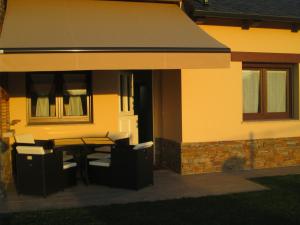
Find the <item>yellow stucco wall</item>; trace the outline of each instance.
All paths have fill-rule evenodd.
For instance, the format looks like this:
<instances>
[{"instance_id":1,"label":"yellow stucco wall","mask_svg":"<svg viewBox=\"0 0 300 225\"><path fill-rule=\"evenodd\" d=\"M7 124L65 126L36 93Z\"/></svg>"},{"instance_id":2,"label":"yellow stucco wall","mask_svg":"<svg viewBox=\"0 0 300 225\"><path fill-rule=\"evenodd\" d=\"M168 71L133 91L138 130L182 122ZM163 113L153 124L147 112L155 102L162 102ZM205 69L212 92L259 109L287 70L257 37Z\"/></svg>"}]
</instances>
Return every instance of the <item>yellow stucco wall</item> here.
<instances>
[{"instance_id":1,"label":"yellow stucco wall","mask_svg":"<svg viewBox=\"0 0 300 225\"><path fill-rule=\"evenodd\" d=\"M273 29L255 28L251 28L248 30L244 30L239 27L212 26L206 25L200 25L199 27L204 30L219 41L224 44L231 48L232 51L259 52L282 53L300 53L300 32L295 33L288 29Z\"/></svg>"},{"instance_id":2,"label":"yellow stucco wall","mask_svg":"<svg viewBox=\"0 0 300 225\"><path fill-rule=\"evenodd\" d=\"M242 117L243 113L242 108L242 62L231 62L230 68L218 69L214 69L182 70L181 82L182 86L182 142L198 142L221 141L271 138L300 136L300 121L297 119L266 121L252 121L245 122ZM200 27L221 42L231 48L232 51L256 52L285 53L300 53L300 33L293 33L289 30L250 28L250 30L243 30L239 27L205 26ZM299 113L299 97L294 105ZM297 94L299 96L299 90Z\"/></svg>"},{"instance_id":3,"label":"yellow stucco wall","mask_svg":"<svg viewBox=\"0 0 300 225\"><path fill-rule=\"evenodd\" d=\"M300 136L300 121L297 119L268 121L249 121L245 122L242 117L243 113L242 108L242 64L239 62L232 62L230 69L216 69L182 70L182 136L183 142L201 142L216 141L239 140L271 138Z\"/></svg>"},{"instance_id":4,"label":"yellow stucco wall","mask_svg":"<svg viewBox=\"0 0 300 225\"><path fill-rule=\"evenodd\" d=\"M54 125L27 125L26 114L25 82L25 75L20 73L16 74L10 74L9 78L10 110L10 120L20 120L21 122L11 127L17 134L26 133L31 133L37 139L45 139L69 137L75 137L85 135L100 135L108 131L118 131L118 112L119 108L118 87L118 71L93 71L93 110L94 120L92 124L76 124Z\"/></svg>"},{"instance_id":5,"label":"yellow stucco wall","mask_svg":"<svg viewBox=\"0 0 300 225\"><path fill-rule=\"evenodd\" d=\"M160 137L167 139L176 141L181 143L182 137L182 131L181 127L182 123L181 118L181 75L180 70L165 70L161 72L161 114L162 118L161 125L161 133Z\"/></svg>"}]
</instances>

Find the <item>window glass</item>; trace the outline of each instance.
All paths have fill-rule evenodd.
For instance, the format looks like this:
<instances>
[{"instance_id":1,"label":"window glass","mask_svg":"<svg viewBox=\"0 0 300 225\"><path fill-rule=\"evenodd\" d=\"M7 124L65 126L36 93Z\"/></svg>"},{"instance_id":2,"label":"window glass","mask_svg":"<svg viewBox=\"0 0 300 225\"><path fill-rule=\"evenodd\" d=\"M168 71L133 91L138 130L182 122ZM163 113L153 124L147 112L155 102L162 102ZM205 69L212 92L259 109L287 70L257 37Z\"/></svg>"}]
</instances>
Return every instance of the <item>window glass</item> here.
<instances>
[{"instance_id":1,"label":"window glass","mask_svg":"<svg viewBox=\"0 0 300 225\"><path fill-rule=\"evenodd\" d=\"M285 71L274 71L268 70L267 73L267 111L270 112L286 112L287 107L287 101L286 103L287 97L287 72Z\"/></svg>"},{"instance_id":2,"label":"window glass","mask_svg":"<svg viewBox=\"0 0 300 225\"><path fill-rule=\"evenodd\" d=\"M258 113L259 111L260 87L260 71L258 70L243 70L243 112L246 113Z\"/></svg>"},{"instance_id":3,"label":"window glass","mask_svg":"<svg viewBox=\"0 0 300 225\"><path fill-rule=\"evenodd\" d=\"M56 103L55 94L55 90L54 75L52 74L33 74L31 77L31 91L30 89L31 97L31 116L34 117L55 117L56 115L56 111L55 107Z\"/></svg>"}]
</instances>

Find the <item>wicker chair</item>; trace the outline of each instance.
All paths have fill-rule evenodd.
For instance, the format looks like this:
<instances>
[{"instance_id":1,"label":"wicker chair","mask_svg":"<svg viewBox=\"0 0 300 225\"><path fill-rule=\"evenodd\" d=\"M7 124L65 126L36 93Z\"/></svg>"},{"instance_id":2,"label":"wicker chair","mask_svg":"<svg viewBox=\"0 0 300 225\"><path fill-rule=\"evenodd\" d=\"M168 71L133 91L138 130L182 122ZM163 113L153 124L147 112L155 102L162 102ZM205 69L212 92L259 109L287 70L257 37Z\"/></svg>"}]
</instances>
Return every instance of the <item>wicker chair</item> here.
<instances>
[{"instance_id":1,"label":"wicker chair","mask_svg":"<svg viewBox=\"0 0 300 225\"><path fill-rule=\"evenodd\" d=\"M117 145L112 148L111 163L111 186L114 187L133 189L137 190L153 184L153 142L146 142L134 146L132 145Z\"/></svg>"},{"instance_id":2,"label":"wicker chair","mask_svg":"<svg viewBox=\"0 0 300 225\"><path fill-rule=\"evenodd\" d=\"M111 146L102 146L94 148L94 152L90 154L87 155L87 159L90 160L95 160L108 159L112 157L110 157L111 151ZM107 135L107 137L111 139L117 145L129 145L129 134L126 132L109 132Z\"/></svg>"},{"instance_id":3,"label":"wicker chair","mask_svg":"<svg viewBox=\"0 0 300 225\"><path fill-rule=\"evenodd\" d=\"M90 183L94 184L105 185L110 185L111 181L111 159L109 158L101 158L103 159L91 160L88 163L88 174Z\"/></svg>"}]
</instances>

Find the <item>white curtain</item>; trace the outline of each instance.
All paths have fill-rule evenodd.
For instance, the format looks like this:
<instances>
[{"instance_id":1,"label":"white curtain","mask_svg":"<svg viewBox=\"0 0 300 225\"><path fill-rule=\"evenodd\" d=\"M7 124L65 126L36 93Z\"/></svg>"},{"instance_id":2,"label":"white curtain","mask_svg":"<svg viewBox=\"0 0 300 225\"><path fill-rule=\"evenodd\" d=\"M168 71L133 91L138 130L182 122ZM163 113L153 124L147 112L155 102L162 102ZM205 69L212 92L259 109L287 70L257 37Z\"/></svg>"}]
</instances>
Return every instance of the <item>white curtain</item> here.
<instances>
[{"instance_id":1,"label":"white curtain","mask_svg":"<svg viewBox=\"0 0 300 225\"><path fill-rule=\"evenodd\" d=\"M65 113L66 116L81 116L84 114L83 110L83 106L81 98L81 96L85 96L87 94L85 76L83 76L79 74L72 74L68 75L64 75L64 89L65 95L69 96L69 100L68 104L64 103Z\"/></svg>"},{"instance_id":2,"label":"white curtain","mask_svg":"<svg viewBox=\"0 0 300 225\"><path fill-rule=\"evenodd\" d=\"M43 74L34 74L30 76L34 84L32 86L34 91L38 97L37 96L36 111L35 116L38 117L48 117L50 116L50 112L49 95L51 91L53 80L53 75Z\"/></svg>"},{"instance_id":3,"label":"white curtain","mask_svg":"<svg viewBox=\"0 0 300 225\"><path fill-rule=\"evenodd\" d=\"M49 97L37 97L36 112L36 117L49 117L50 113L49 115L50 110L48 109L50 109L49 102Z\"/></svg>"},{"instance_id":4,"label":"white curtain","mask_svg":"<svg viewBox=\"0 0 300 225\"><path fill-rule=\"evenodd\" d=\"M260 71L250 70L243 70L243 112L246 113L258 113L259 107L259 97Z\"/></svg>"},{"instance_id":5,"label":"white curtain","mask_svg":"<svg viewBox=\"0 0 300 225\"><path fill-rule=\"evenodd\" d=\"M81 98L80 96L70 96L69 101L69 116L82 116L83 114L83 110Z\"/></svg>"},{"instance_id":6,"label":"white curtain","mask_svg":"<svg viewBox=\"0 0 300 225\"><path fill-rule=\"evenodd\" d=\"M67 116L82 116L83 114L83 107L81 97L82 95L86 95L86 90L82 89L79 89L75 90L67 90L67 92L69 96L69 105L65 104L65 111Z\"/></svg>"},{"instance_id":7,"label":"white curtain","mask_svg":"<svg viewBox=\"0 0 300 225\"><path fill-rule=\"evenodd\" d=\"M268 112L286 112L286 83L287 75L286 71L267 71L267 108Z\"/></svg>"}]
</instances>

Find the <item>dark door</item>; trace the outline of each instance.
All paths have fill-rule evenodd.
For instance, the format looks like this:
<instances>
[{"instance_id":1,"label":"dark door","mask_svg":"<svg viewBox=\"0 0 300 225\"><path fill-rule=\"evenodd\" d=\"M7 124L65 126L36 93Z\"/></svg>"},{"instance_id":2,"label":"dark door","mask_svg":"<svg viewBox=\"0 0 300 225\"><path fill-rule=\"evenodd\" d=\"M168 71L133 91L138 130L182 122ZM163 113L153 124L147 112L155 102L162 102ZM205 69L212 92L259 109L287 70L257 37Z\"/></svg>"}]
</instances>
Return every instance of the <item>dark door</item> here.
<instances>
[{"instance_id":1,"label":"dark door","mask_svg":"<svg viewBox=\"0 0 300 225\"><path fill-rule=\"evenodd\" d=\"M135 71L134 74L134 110L138 117L138 123L139 143L141 143L153 140L153 125L152 102L152 71Z\"/></svg>"}]
</instances>

